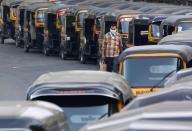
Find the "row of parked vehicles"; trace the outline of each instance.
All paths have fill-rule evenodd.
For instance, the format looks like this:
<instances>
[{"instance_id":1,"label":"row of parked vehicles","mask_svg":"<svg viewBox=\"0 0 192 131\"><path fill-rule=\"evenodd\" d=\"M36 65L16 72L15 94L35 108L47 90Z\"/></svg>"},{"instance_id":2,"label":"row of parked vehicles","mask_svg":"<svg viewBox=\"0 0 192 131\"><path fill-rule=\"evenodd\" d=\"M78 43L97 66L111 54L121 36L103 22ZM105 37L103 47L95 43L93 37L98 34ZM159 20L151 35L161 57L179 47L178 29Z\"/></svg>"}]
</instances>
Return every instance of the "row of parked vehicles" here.
<instances>
[{"instance_id":1,"label":"row of parked vehicles","mask_svg":"<svg viewBox=\"0 0 192 131\"><path fill-rule=\"evenodd\" d=\"M100 46L102 45L104 36L109 31L111 24L116 24L119 32L121 35L124 49L134 46L156 44L162 38L168 35L190 29L192 24L192 20L188 7L168 6L163 5L161 10L155 11L148 7L148 12L140 7L143 7L142 3L137 3L137 8L133 8L136 4L133 2L127 2L123 1L119 2L105 0L104 3L108 4L108 6L104 8L95 1L86 1L80 2L75 5L68 5L74 2L69 0L64 2L58 1L54 1L50 2L46 0L25 1L21 0L4 0L1 2L0 29L1 27L0 40L3 45L5 39L11 38L11 39L15 40L15 45L23 47L25 52L28 52L33 49L37 49L42 50L43 54L47 56L53 53L58 53L62 59L66 59L69 57L73 56L79 59L81 63L86 63L90 59L95 59L96 62L100 57ZM180 12L178 12L178 8L180 8Z\"/></svg>"},{"instance_id":2,"label":"row of parked vehicles","mask_svg":"<svg viewBox=\"0 0 192 131\"><path fill-rule=\"evenodd\" d=\"M0 102L0 122L1 120L0 128L6 131L10 130L19 131L75 131L79 130L84 131L112 131L121 130L152 131L156 130L161 131L171 131L175 130L180 131L187 130L191 131L191 87L192 69L185 69L173 74L169 79L173 82L159 91L146 94L142 96L134 97L126 80L123 79L120 74L98 71L74 71L52 72L41 75L29 88L26 95L26 101L21 101L7 102L9 101ZM82 72L84 75L82 78Z\"/></svg>"},{"instance_id":3,"label":"row of parked vehicles","mask_svg":"<svg viewBox=\"0 0 192 131\"><path fill-rule=\"evenodd\" d=\"M102 2L86 0L82 1L67 0L63 2L59 1L29 1L12 0L8 1L2 1L1 6L0 25L1 23L1 42L4 43L5 38L11 38L15 40L16 46L23 46L25 53L33 49L40 49L46 55L56 52L60 54L61 58L65 59L69 56L76 56L82 63L86 63L89 58L99 59L99 47L103 40L104 34L108 32L111 24L117 24L118 31L121 35L124 48L118 59L119 73L113 73L98 71L74 71L52 72L40 76L29 88L26 95L27 102L20 102L0 103L0 110L2 106L2 114L0 114L0 121L7 124L0 124L0 128L12 130L57 131L69 130L74 131L80 130L85 131L108 131L125 130L152 131L156 130L161 131L166 130L191 130L191 101L191 78L192 73L191 69L186 69L192 67L192 48L191 31L184 31L191 29L192 19L191 15L187 15L190 11L189 7L184 7L165 5L158 5L161 10L153 10L158 7L148 3L145 7L143 3L107 0ZM172 15L181 13L183 15ZM10 115L11 112L15 112L15 114ZM147 95L140 96L142 93ZM46 103L51 102L52 104Z\"/></svg>"}]
</instances>

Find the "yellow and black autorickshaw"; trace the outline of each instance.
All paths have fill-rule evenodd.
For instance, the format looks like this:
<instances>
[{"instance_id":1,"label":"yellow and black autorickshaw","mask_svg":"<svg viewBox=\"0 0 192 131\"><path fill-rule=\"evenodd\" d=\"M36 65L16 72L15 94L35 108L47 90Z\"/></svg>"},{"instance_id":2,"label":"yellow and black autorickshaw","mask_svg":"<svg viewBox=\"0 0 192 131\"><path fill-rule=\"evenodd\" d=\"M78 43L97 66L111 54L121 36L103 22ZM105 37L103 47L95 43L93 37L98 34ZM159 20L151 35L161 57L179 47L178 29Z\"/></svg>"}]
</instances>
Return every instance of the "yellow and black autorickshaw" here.
<instances>
[{"instance_id":1,"label":"yellow and black autorickshaw","mask_svg":"<svg viewBox=\"0 0 192 131\"><path fill-rule=\"evenodd\" d=\"M61 18L63 22L61 28L61 35L60 52L60 56L62 60L66 59L70 57L73 57L78 58L79 53L80 41L80 29L83 27L80 27L80 24L82 19L82 15L87 12L86 7L82 6L70 6L72 7L68 8L62 16Z\"/></svg>"},{"instance_id":2,"label":"yellow and black autorickshaw","mask_svg":"<svg viewBox=\"0 0 192 131\"><path fill-rule=\"evenodd\" d=\"M77 58L79 57L80 41L80 32L82 32L84 24L83 21L84 21L83 18L84 14L88 12L88 8L90 7L84 6L75 6L66 11L67 12L63 15L64 17L62 18L66 19L62 27L61 38L60 53L61 59L67 59L67 58L72 56Z\"/></svg>"},{"instance_id":3,"label":"yellow and black autorickshaw","mask_svg":"<svg viewBox=\"0 0 192 131\"><path fill-rule=\"evenodd\" d=\"M91 9L91 6L88 12L84 13L83 20L83 28L84 29L80 30L80 41L79 58L80 62L83 64L87 63L89 59L95 59L97 63L97 61L99 48L99 44L97 42L98 38L97 40L96 27L96 13L100 11L96 8L92 7Z\"/></svg>"},{"instance_id":4,"label":"yellow and black autorickshaw","mask_svg":"<svg viewBox=\"0 0 192 131\"><path fill-rule=\"evenodd\" d=\"M192 16L190 15L173 15L166 18L166 19L162 21L160 28L160 34L161 38L165 37L165 36L173 34L187 30L192 30Z\"/></svg>"},{"instance_id":5,"label":"yellow and black autorickshaw","mask_svg":"<svg viewBox=\"0 0 192 131\"><path fill-rule=\"evenodd\" d=\"M35 0L31 1L27 0L29 1L25 1L20 4L17 8L17 12L15 24L15 43L16 47L21 46L23 46L24 42L24 29L23 31L24 27L24 13L27 7L28 6L38 3L45 2L48 0Z\"/></svg>"},{"instance_id":6,"label":"yellow and black autorickshaw","mask_svg":"<svg viewBox=\"0 0 192 131\"><path fill-rule=\"evenodd\" d=\"M132 100L133 96L126 80L123 79L119 74L100 71L87 71L73 71L51 72L43 75L38 78L30 87L27 92L27 100L41 100L54 103L60 106L64 111L67 116L69 127L71 131L76 131L80 129L84 125L91 122L110 116L115 113L120 111L124 106Z\"/></svg>"},{"instance_id":7,"label":"yellow and black autorickshaw","mask_svg":"<svg viewBox=\"0 0 192 131\"><path fill-rule=\"evenodd\" d=\"M190 67L190 64L192 60L192 47L191 47L184 45L149 45L145 46L137 46L129 48L122 52L120 56L119 57L119 74L121 74L129 83L131 87L134 96L139 96L137 95L148 93L163 88L164 81L167 79L174 73L181 69L184 69Z\"/></svg>"},{"instance_id":8,"label":"yellow and black autorickshaw","mask_svg":"<svg viewBox=\"0 0 192 131\"><path fill-rule=\"evenodd\" d=\"M4 0L1 2L0 11L0 43L3 44L4 44L4 40L10 38L14 40L15 40L15 24L17 12L16 10L20 3L22 3L22 0Z\"/></svg>"},{"instance_id":9,"label":"yellow and black autorickshaw","mask_svg":"<svg viewBox=\"0 0 192 131\"><path fill-rule=\"evenodd\" d=\"M72 24L72 21L68 21L69 17L66 18L65 12L66 13L67 11L65 10L69 10L69 8L75 7L71 5L59 4L61 5L57 5L50 7L45 15L46 22L45 23L44 34L43 51L44 55L48 56L51 53L58 53L60 52L61 40L62 27L64 28L68 27L67 30L67 31L71 31L72 30L69 26L69 24ZM69 23L65 24L67 20L67 22ZM72 35L74 35L73 32Z\"/></svg>"},{"instance_id":10,"label":"yellow and black autorickshaw","mask_svg":"<svg viewBox=\"0 0 192 131\"><path fill-rule=\"evenodd\" d=\"M45 2L43 3L38 3L31 5L27 6L26 11L25 9L24 20L24 50L25 52L29 52L30 48L37 49L42 49L42 45L44 38L43 36L45 24L45 13L48 9L50 7L57 4L49 2Z\"/></svg>"}]
</instances>

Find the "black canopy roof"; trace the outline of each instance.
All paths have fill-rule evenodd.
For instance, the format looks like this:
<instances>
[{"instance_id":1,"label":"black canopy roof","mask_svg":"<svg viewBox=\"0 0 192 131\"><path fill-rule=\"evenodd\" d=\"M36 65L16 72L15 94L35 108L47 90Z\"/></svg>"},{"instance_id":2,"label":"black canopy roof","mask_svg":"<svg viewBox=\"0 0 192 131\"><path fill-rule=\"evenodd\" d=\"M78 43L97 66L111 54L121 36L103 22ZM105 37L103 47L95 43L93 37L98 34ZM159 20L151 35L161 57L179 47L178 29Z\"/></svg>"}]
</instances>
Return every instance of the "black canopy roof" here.
<instances>
[{"instance_id":1,"label":"black canopy roof","mask_svg":"<svg viewBox=\"0 0 192 131\"><path fill-rule=\"evenodd\" d=\"M76 89L78 88L79 90L88 88L89 89L94 89L94 87L97 87L97 89L102 90L109 90L113 92L120 92L122 95L123 101L125 102L132 97L132 95L129 87L127 82L119 75L115 73L111 73L99 71L64 71L60 72L53 72L45 74L39 77L33 84L29 89L27 94L29 98L33 93L38 91L39 90L59 89L67 89L65 90L72 89Z\"/></svg>"},{"instance_id":2,"label":"black canopy roof","mask_svg":"<svg viewBox=\"0 0 192 131\"><path fill-rule=\"evenodd\" d=\"M55 3L47 2L43 2L34 4L28 6L26 10L33 12L35 12L37 9L42 8L48 8L48 7L56 5Z\"/></svg>"},{"instance_id":3,"label":"black canopy roof","mask_svg":"<svg viewBox=\"0 0 192 131\"><path fill-rule=\"evenodd\" d=\"M129 48L122 52L119 57L119 62L120 62L126 58L124 57L126 57L131 54L143 54L160 53L175 53L179 55L187 62L189 62L192 58L192 47L191 47L184 45L148 45L146 46L137 46Z\"/></svg>"},{"instance_id":4,"label":"black canopy roof","mask_svg":"<svg viewBox=\"0 0 192 131\"><path fill-rule=\"evenodd\" d=\"M190 15L172 15L168 17L163 21L164 26L165 25L174 25L172 26L176 25L182 21L192 21L192 16Z\"/></svg>"},{"instance_id":5,"label":"black canopy roof","mask_svg":"<svg viewBox=\"0 0 192 131\"><path fill-rule=\"evenodd\" d=\"M171 45L169 44L176 45L187 45L192 47L192 32L191 30L187 30L189 31L180 32L176 34L170 35L167 36L161 39L158 43L160 45Z\"/></svg>"}]
</instances>

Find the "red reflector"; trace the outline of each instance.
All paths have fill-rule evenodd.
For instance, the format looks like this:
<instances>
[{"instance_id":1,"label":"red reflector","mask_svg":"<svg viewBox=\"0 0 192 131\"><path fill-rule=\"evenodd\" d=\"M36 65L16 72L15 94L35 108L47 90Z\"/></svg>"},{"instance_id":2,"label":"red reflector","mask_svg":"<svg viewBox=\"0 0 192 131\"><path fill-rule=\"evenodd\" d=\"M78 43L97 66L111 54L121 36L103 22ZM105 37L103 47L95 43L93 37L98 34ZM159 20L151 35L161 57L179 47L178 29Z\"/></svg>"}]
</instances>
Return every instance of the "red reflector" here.
<instances>
[{"instance_id":1,"label":"red reflector","mask_svg":"<svg viewBox=\"0 0 192 131\"><path fill-rule=\"evenodd\" d=\"M56 12L60 15L64 15L65 13L65 11L63 10Z\"/></svg>"},{"instance_id":2,"label":"red reflector","mask_svg":"<svg viewBox=\"0 0 192 131\"><path fill-rule=\"evenodd\" d=\"M87 93L85 91L77 90L56 90L63 94L80 94Z\"/></svg>"}]
</instances>

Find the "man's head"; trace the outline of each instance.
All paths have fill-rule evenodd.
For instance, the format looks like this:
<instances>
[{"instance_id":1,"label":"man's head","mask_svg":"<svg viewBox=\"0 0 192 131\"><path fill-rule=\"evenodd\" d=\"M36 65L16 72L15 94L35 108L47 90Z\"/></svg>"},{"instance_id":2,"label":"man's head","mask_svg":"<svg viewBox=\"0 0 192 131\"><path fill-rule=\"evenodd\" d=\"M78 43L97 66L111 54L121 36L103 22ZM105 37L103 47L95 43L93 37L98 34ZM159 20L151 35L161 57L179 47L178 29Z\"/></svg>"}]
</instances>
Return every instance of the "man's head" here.
<instances>
[{"instance_id":1,"label":"man's head","mask_svg":"<svg viewBox=\"0 0 192 131\"><path fill-rule=\"evenodd\" d=\"M110 28L110 32L113 33L117 32L116 31L116 25L114 24L112 24Z\"/></svg>"}]
</instances>

